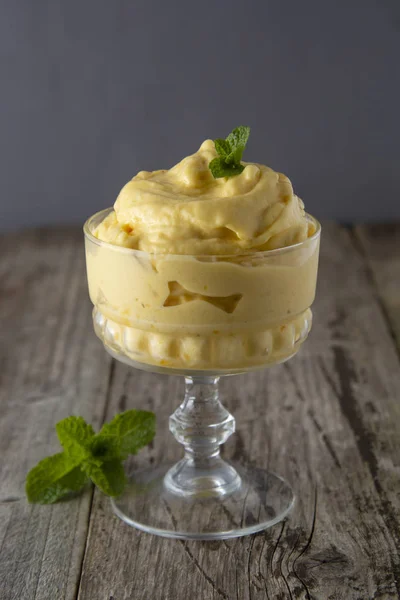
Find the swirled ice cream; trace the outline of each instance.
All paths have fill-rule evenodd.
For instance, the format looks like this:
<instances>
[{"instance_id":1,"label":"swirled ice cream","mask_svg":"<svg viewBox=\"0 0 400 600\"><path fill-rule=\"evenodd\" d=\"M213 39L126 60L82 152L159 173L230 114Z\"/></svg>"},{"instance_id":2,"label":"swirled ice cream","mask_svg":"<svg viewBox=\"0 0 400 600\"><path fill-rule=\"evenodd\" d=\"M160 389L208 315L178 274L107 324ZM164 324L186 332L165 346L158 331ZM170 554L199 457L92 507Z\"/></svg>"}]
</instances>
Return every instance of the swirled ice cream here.
<instances>
[{"instance_id":1,"label":"swirled ice cream","mask_svg":"<svg viewBox=\"0 0 400 600\"><path fill-rule=\"evenodd\" d=\"M296 352L311 327L311 305L314 300L319 246L319 233L316 222L305 214L303 202L295 195L289 178L261 164L245 163L242 173L233 177L214 179L208 165L217 154L212 140L206 140L195 154L187 157L169 170L141 171L122 189L112 210L89 221L86 239L89 292L95 307L95 325L97 333L110 350L136 362L193 370L241 370L284 360Z\"/></svg>"},{"instance_id":2,"label":"swirled ice cream","mask_svg":"<svg viewBox=\"0 0 400 600\"><path fill-rule=\"evenodd\" d=\"M304 240L314 232L314 226L306 220L303 202L295 195L290 181L286 176L260 164L247 163L242 173L234 177L214 179L208 165L217 155L213 140L206 140L195 154L185 158L171 169L151 172L141 171L122 189L114 205L114 209L95 231L95 236L107 242L152 253L197 255L202 254L225 255L274 249L291 245Z\"/></svg>"}]
</instances>

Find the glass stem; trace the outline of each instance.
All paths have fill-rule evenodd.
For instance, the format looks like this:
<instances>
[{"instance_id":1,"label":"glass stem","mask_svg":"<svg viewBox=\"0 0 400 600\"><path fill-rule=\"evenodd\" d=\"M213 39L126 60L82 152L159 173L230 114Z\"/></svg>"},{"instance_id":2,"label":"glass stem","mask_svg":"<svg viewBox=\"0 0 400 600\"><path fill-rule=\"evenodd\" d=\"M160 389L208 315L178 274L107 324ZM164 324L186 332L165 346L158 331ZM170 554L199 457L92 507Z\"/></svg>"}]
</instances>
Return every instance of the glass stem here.
<instances>
[{"instance_id":1,"label":"glass stem","mask_svg":"<svg viewBox=\"0 0 400 600\"><path fill-rule=\"evenodd\" d=\"M240 479L236 471L220 457L220 447L235 430L235 421L232 415L222 406L219 396L218 377L197 376L185 378L185 396L182 403L170 418L170 429L177 441L184 446L184 458L175 465L167 474L164 482L168 490L183 495L225 495L237 489L240 484Z\"/></svg>"}]
</instances>

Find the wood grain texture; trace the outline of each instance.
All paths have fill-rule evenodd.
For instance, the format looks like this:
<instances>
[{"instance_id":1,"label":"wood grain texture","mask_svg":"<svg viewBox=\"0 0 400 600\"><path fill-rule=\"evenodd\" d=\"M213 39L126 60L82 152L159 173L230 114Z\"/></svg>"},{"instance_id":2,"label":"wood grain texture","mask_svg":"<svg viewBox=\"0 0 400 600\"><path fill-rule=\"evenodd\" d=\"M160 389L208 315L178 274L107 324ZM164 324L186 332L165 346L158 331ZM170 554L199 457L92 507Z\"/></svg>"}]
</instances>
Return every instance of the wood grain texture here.
<instances>
[{"instance_id":1,"label":"wood grain texture","mask_svg":"<svg viewBox=\"0 0 400 600\"><path fill-rule=\"evenodd\" d=\"M226 379L222 385L227 406L236 417L238 431L226 445L224 456L268 466L289 479L297 491L298 499L294 512L286 522L258 535L222 542L185 542L166 540L141 533L128 527L112 515L108 501L96 491L78 599L105 598L109 600L185 599L189 598L254 600L263 599L395 599L400 593L399 532L399 488L400 424L397 394L400 384L399 360L363 259L350 232L335 225L328 225L323 232L318 298L315 307L315 326L309 341L298 356L284 365L261 372ZM153 447L143 452L135 463L176 459L180 450L168 432L168 417L180 400L183 389L179 378L153 375L115 363L107 418L128 406L146 407L156 411L158 418L158 433Z\"/></svg>"},{"instance_id":2,"label":"wood grain texture","mask_svg":"<svg viewBox=\"0 0 400 600\"><path fill-rule=\"evenodd\" d=\"M400 349L400 223L394 223L389 225L365 225L357 227L355 231L356 235L371 271L372 277L376 286L377 292L382 301L383 306L388 318L399 349Z\"/></svg>"},{"instance_id":3,"label":"wood grain texture","mask_svg":"<svg viewBox=\"0 0 400 600\"><path fill-rule=\"evenodd\" d=\"M367 246L368 235L329 224L323 230L320 271L313 332L299 355L287 363L264 371L225 379L221 384L226 405L237 419L237 431L225 445L224 456L269 467L290 480L299 498L290 519L258 535L221 542L186 542L161 539L134 530L112 515L108 499L96 492L92 501L90 490L80 498L51 507L27 506L22 485L27 470L43 456L58 449L53 425L67 414L81 414L98 427L103 420L129 407L149 408L157 413L158 427L155 443L132 461L135 465L179 458L180 449L168 431L168 417L180 401L183 391L182 378L148 374L111 361L92 331L80 231L72 229L43 230L0 239L1 314L2 324L0 420L1 481L0 492L0 598L6 600L138 600L237 599L388 600L400 597L399 495L400 449L399 360L374 282L385 255L372 243ZM383 283L379 287L384 304L386 296ZM391 270L399 282L399 271Z\"/></svg>"},{"instance_id":4,"label":"wood grain texture","mask_svg":"<svg viewBox=\"0 0 400 600\"><path fill-rule=\"evenodd\" d=\"M79 498L50 507L27 505L24 492L24 481L27 471L46 455L60 450L54 427L57 421L71 414L82 415L97 427L103 419L108 383L109 359L93 338L91 322L91 306L87 299L81 231L66 228L52 231L42 230L27 232L22 236L10 235L0 239L0 276L1 280L0 309L1 320L0 463L0 599L5 600L61 599L74 600L78 586L92 497L91 489Z\"/></svg>"}]
</instances>

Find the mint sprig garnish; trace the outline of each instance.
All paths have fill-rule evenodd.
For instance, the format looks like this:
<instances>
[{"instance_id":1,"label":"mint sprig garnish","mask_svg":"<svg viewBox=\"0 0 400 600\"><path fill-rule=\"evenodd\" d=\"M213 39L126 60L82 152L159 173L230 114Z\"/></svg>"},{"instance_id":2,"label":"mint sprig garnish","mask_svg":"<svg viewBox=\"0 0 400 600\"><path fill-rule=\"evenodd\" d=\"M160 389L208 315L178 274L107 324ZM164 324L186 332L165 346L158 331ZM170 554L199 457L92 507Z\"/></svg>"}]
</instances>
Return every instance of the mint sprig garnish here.
<instances>
[{"instance_id":1,"label":"mint sprig garnish","mask_svg":"<svg viewBox=\"0 0 400 600\"><path fill-rule=\"evenodd\" d=\"M41 460L28 474L26 480L26 492L28 501L32 503L51 504L83 489L90 480L106 495L117 496L122 492L126 483L126 479L122 462L130 454L135 454L143 447L152 441L155 434L155 415L151 412L139 410L130 410L117 415L96 434L91 426L81 417L71 416L57 423L56 431L64 451Z\"/></svg>"},{"instance_id":2,"label":"mint sprig garnish","mask_svg":"<svg viewBox=\"0 0 400 600\"><path fill-rule=\"evenodd\" d=\"M241 163L242 156L250 134L250 127L244 126L239 126L230 133L226 139L218 139L214 140L215 148L219 156L215 158L209 163L209 167L214 177L215 178L235 176L241 174L245 167Z\"/></svg>"}]
</instances>

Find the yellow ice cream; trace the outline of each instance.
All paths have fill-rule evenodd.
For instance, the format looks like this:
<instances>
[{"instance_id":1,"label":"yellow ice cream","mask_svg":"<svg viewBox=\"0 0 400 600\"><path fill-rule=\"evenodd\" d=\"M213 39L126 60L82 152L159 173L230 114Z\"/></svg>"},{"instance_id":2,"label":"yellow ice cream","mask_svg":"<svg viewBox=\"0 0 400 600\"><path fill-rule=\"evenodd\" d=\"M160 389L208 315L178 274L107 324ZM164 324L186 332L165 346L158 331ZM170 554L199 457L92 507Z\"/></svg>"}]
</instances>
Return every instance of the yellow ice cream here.
<instances>
[{"instance_id":1,"label":"yellow ice cream","mask_svg":"<svg viewBox=\"0 0 400 600\"><path fill-rule=\"evenodd\" d=\"M237 254L252 250L267 250L291 245L307 238L310 233L310 224L306 221L303 202L295 195L290 180L285 176L261 164L247 163L243 172L236 177L215 179L207 165L217 156L213 140L206 140L195 154L185 158L171 169L151 172L141 171L122 189L114 205L115 212L111 213L97 229L95 235L100 239L111 243L152 253L185 254Z\"/></svg>"},{"instance_id":2,"label":"yellow ice cream","mask_svg":"<svg viewBox=\"0 0 400 600\"><path fill-rule=\"evenodd\" d=\"M87 265L90 296L95 306L94 317L96 330L108 349L130 361L180 369L238 371L284 360L294 354L306 337L311 326L310 306L314 299L318 260L319 234L317 222L305 215L303 203L295 194L288 178L263 165L247 163L242 173L234 177L214 179L207 165L217 155L212 140L206 140L196 153L184 159L170 170L138 173L121 191L112 210L94 216L86 226Z\"/></svg>"}]
</instances>

